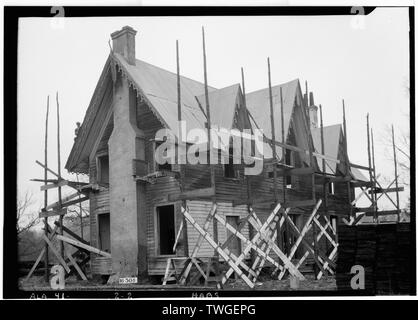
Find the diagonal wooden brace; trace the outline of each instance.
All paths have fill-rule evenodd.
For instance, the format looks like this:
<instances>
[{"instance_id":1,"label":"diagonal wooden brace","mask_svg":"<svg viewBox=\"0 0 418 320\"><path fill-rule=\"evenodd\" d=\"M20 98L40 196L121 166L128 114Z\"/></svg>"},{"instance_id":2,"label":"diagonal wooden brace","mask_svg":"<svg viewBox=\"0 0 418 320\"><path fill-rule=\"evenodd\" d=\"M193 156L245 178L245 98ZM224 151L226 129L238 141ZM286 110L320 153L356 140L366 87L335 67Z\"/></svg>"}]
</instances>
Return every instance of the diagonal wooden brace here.
<instances>
[{"instance_id":1,"label":"diagonal wooden brace","mask_svg":"<svg viewBox=\"0 0 418 320\"><path fill-rule=\"evenodd\" d=\"M179 281L181 285L184 285L186 281L192 266L192 260L189 260L182 272L180 277L180 281ZM214 213L216 212L217 207L216 203L213 203L212 207L207 217L206 218L203 229L206 233L209 228L211 220L212 221ZM201 233L199 236L194 248L190 257L195 258L197 254L204 239L204 238ZM182 207L181 209L183 214L188 213L188 211L187 211Z\"/></svg>"},{"instance_id":2,"label":"diagonal wooden brace","mask_svg":"<svg viewBox=\"0 0 418 320\"><path fill-rule=\"evenodd\" d=\"M255 244L261 236L261 232L264 232L273 220L278 220L277 213L279 212L280 208L280 203L278 203L263 225L257 232L254 236L251 242ZM244 249L243 251L236 261L237 262L241 262L250 251L252 247L252 245L248 244ZM234 271L231 267L224 276L222 280L222 284L225 284L228 279L232 274ZM279 266L273 259L273 264L277 266L278 268L282 266Z\"/></svg>"},{"instance_id":3,"label":"diagonal wooden brace","mask_svg":"<svg viewBox=\"0 0 418 320\"><path fill-rule=\"evenodd\" d=\"M237 274L250 288L254 288L254 284L248 278L240 269L230 256L224 252L226 251L220 248L222 247L214 241L207 231L206 231L198 224L196 222L193 218L188 212L184 210L183 214L184 214L185 218L189 221L202 236L216 251L230 266ZM215 216L216 218L216 213Z\"/></svg>"},{"instance_id":4,"label":"diagonal wooden brace","mask_svg":"<svg viewBox=\"0 0 418 320\"><path fill-rule=\"evenodd\" d=\"M302 241L302 240L305 236L311 227L311 224L322 202L321 198L315 206L311 214L308 218L304 226L300 232L300 234L294 245L293 245L289 254L289 258L288 256L287 259L291 259L295 253L299 245ZM283 269L277 278L281 279L284 275L285 271Z\"/></svg>"}]
</instances>

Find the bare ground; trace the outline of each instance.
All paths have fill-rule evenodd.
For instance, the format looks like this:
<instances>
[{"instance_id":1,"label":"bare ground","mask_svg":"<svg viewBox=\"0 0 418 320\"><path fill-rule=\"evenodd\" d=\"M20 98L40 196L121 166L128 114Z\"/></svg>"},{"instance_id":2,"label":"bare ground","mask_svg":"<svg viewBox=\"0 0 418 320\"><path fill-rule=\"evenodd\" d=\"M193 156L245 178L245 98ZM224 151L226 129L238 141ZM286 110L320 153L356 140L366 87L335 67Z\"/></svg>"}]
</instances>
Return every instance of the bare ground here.
<instances>
[{"instance_id":1,"label":"bare ground","mask_svg":"<svg viewBox=\"0 0 418 320\"><path fill-rule=\"evenodd\" d=\"M180 286L175 284L171 284L164 286L160 284L156 285L149 282L144 282L136 284L114 285L103 284L99 281L95 280L82 281L77 279L74 275L66 279L66 286L65 290L72 291L94 291L135 290L209 290L217 290L214 285L209 287L199 286ZM321 278L320 280L315 280L313 276L306 275L306 279L301 281L298 289L291 289L289 279L279 280L263 279L255 284L254 290L263 290L292 291L296 290L303 291L330 291L337 290L335 278L330 276ZM44 282L44 277L40 276L32 276L28 281L24 281L24 277L19 280L19 288L26 291L53 291L48 283ZM242 279L231 280L224 286L223 290L232 290L236 291L245 290L250 290L243 280Z\"/></svg>"}]
</instances>

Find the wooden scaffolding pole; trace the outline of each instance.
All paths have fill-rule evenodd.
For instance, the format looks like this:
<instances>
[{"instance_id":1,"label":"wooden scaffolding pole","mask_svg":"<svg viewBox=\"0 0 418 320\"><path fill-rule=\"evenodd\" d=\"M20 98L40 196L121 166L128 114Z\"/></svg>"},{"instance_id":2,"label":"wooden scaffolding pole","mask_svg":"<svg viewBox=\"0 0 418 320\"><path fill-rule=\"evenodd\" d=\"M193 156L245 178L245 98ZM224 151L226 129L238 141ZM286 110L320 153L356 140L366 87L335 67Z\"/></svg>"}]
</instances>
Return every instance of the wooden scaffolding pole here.
<instances>
[{"instance_id":1,"label":"wooden scaffolding pole","mask_svg":"<svg viewBox=\"0 0 418 320\"><path fill-rule=\"evenodd\" d=\"M373 180L375 184L376 187L377 183L376 173L375 160L374 143L373 130L372 128L370 129L371 133L371 153L372 165L373 173L372 171ZM375 192L374 195L374 200L376 208L376 217L378 223L377 205L377 196Z\"/></svg>"},{"instance_id":2,"label":"wooden scaffolding pole","mask_svg":"<svg viewBox=\"0 0 418 320\"><path fill-rule=\"evenodd\" d=\"M177 94L178 116L178 146L177 150L178 154L177 160L179 165L180 177L179 181L180 191L182 194L184 191L184 167L180 164L184 163L179 159L183 156L182 152L183 142L181 122L182 121L181 102L181 88L179 52L179 44L177 39L176 42L176 51L177 73ZM186 219L182 214L183 238L183 245L184 255L188 257L188 244L187 227L187 223ZM182 205L185 209L187 204L185 198L182 201ZM186 150L183 151L186 152Z\"/></svg>"},{"instance_id":3,"label":"wooden scaffolding pole","mask_svg":"<svg viewBox=\"0 0 418 320\"><path fill-rule=\"evenodd\" d=\"M397 164L397 160L395 143L394 128L392 123L392 142L394 159L395 175L395 180L396 196L397 212L397 222L400 222L400 213L399 196L398 179Z\"/></svg>"},{"instance_id":4,"label":"wooden scaffolding pole","mask_svg":"<svg viewBox=\"0 0 418 320\"><path fill-rule=\"evenodd\" d=\"M80 234L82 239L84 239L84 235L83 220L82 213L83 215L82 204L82 199L81 194L80 192L78 198L79 202L80 218ZM77 183L79 183L79 181L78 172L76 175L77 179Z\"/></svg>"},{"instance_id":5,"label":"wooden scaffolding pole","mask_svg":"<svg viewBox=\"0 0 418 320\"><path fill-rule=\"evenodd\" d=\"M312 198L315 203L316 201L315 176L315 169L313 151L314 146L312 137L311 128L311 124L309 110L309 97L308 84L305 80L306 94L306 101L305 112L307 115L307 122L305 118L305 123L307 123L308 142L309 148L310 167L311 167L313 171L311 176L311 180ZM318 253L317 238L317 227L313 223L312 228L314 243L314 259L317 260ZM315 263L314 268L315 277L318 277L319 271Z\"/></svg>"},{"instance_id":6,"label":"wooden scaffolding pole","mask_svg":"<svg viewBox=\"0 0 418 320\"><path fill-rule=\"evenodd\" d=\"M345 105L344 99L342 99L343 113L343 121L344 139L344 143L345 159L347 164L345 167L346 171L345 173L346 177L350 177L350 168L348 164L349 162L348 153L347 132L346 120ZM348 198L348 202L350 206L350 217L351 217L353 213L352 208L351 201L352 203L352 193L350 180L346 182L347 186Z\"/></svg>"},{"instance_id":7,"label":"wooden scaffolding pole","mask_svg":"<svg viewBox=\"0 0 418 320\"><path fill-rule=\"evenodd\" d=\"M269 95L270 111L271 131L272 141L276 141L275 132L274 115L273 100L271 82L270 60L271 59L267 58L268 70ZM272 145L273 167L273 182L274 196L277 202L277 170L276 166L277 156L276 147L273 143Z\"/></svg>"},{"instance_id":8,"label":"wooden scaffolding pole","mask_svg":"<svg viewBox=\"0 0 418 320\"><path fill-rule=\"evenodd\" d=\"M284 109L283 98L282 87L280 87L280 93L281 113L281 127L282 143L285 144L286 142L285 132L284 127ZM287 175L286 175L284 176L283 177L283 203L286 203L286 193L287 179ZM286 149L282 147L282 160L284 165L286 165Z\"/></svg>"},{"instance_id":9,"label":"wooden scaffolding pole","mask_svg":"<svg viewBox=\"0 0 418 320\"><path fill-rule=\"evenodd\" d=\"M324 178L323 185L324 206L325 213L328 217L328 208L327 210L328 204L328 184L325 177L326 177L326 164L325 159L322 159L322 166L323 180ZM320 113L320 125L321 145L321 152L324 156L325 155L325 151L324 134L323 121L322 106L320 103L319 107Z\"/></svg>"},{"instance_id":10,"label":"wooden scaffolding pole","mask_svg":"<svg viewBox=\"0 0 418 320\"><path fill-rule=\"evenodd\" d=\"M208 141L207 145L208 157L208 162L210 167L211 187L216 190L215 179L215 173L213 165L211 163L212 144L211 137L211 124L210 109L208 92L207 71L206 51L205 42L205 34L204 27L202 27L203 54L204 74L204 83L205 93L206 111L207 123ZM217 220L213 218L213 238L216 243L218 243L218 233ZM217 274L219 270L218 265L219 253L215 248L214 252L215 260L215 270ZM216 191L215 194L212 198L212 202L216 203Z\"/></svg>"},{"instance_id":11,"label":"wooden scaffolding pole","mask_svg":"<svg viewBox=\"0 0 418 320\"><path fill-rule=\"evenodd\" d=\"M274 142L276 141L275 132L274 114L273 99L271 83L271 75L270 60L268 56L267 60L268 68L268 75L269 93L270 113L271 131L271 135L273 143L271 144L273 161L273 190L274 194L275 204L277 204L278 197L277 186L277 167L276 163L277 159L277 153L276 146ZM278 245L281 251L283 249L283 245L282 229L280 224L276 224L277 228L276 229L278 234L277 239L278 237ZM284 178L285 180L285 175ZM283 202L284 204L284 199Z\"/></svg>"},{"instance_id":12,"label":"wooden scaffolding pole","mask_svg":"<svg viewBox=\"0 0 418 320\"><path fill-rule=\"evenodd\" d=\"M56 93L57 113L57 150L58 170L58 174L60 180L61 178L61 165L60 144L60 124L59 105L58 92ZM58 193L59 209L61 209L62 205L62 197L61 188L59 185L58 189ZM60 235L63 235L63 215L59 215L59 221L61 226L59 231ZM63 241L60 241L60 251L61 257L64 257L64 245Z\"/></svg>"},{"instance_id":13,"label":"wooden scaffolding pole","mask_svg":"<svg viewBox=\"0 0 418 320\"><path fill-rule=\"evenodd\" d=\"M372 202L373 212L373 219L376 224L377 221L377 210L375 200L375 183L373 179L372 168L371 151L370 134L369 119L369 115L367 112L367 148L368 156L369 174L369 178L372 185L371 187L370 194Z\"/></svg>"},{"instance_id":14,"label":"wooden scaffolding pole","mask_svg":"<svg viewBox=\"0 0 418 320\"><path fill-rule=\"evenodd\" d=\"M44 154L44 158L45 166L49 165L48 164L47 150L48 148L48 128L49 106L49 96L48 94L47 101L46 119L45 124L45 139ZM44 261L45 277L45 281L49 283L49 259L48 244L49 243L45 242L45 248L44 246L45 252ZM48 217L44 217L44 229L45 235L48 239ZM48 204L48 191L49 190L45 189L44 194L44 208L46 208ZM48 172L46 168L45 167L44 172L45 186L47 183L48 176Z\"/></svg>"},{"instance_id":15,"label":"wooden scaffolding pole","mask_svg":"<svg viewBox=\"0 0 418 320\"><path fill-rule=\"evenodd\" d=\"M243 106L245 111L247 111L246 100L245 80L243 67L242 69L241 67L242 88L243 94ZM251 186L250 175L245 175L246 184L247 198L250 199L251 197ZM248 224L249 230L249 234L251 240L254 237L255 233L252 224ZM250 254L251 258L251 263L253 264L255 260L256 259L254 250L251 250ZM248 202L247 205L247 213L251 215L251 206ZM241 151L243 150L243 146L241 143ZM242 151L241 154L243 154Z\"/></svg>"},{"instance_id":16,"label":"wooden scaffolding pole","mask_svg":"<svg viewBox=\"0 0 418 320\"><path fill-rule=\"evenodd\" d=\"M282 148L282 160L284 165L284 169L285 175L282 176L283 199L283 204L284 206L287 201L287 197L286 193L287 187L287 177L288 177L286 173L290 173L287 171L286 162L286 152L292 152L289 150L284 149L286 148ZM283 96L282 87L280 87L280 93L281 115L281 127L282 143L285 144L286 142L286 138L284 126L284 109ZM291 245L290 232L287 222L284 226L284 233L286 237L285 240L286 251L290 250ZM281 238L282 225L281 227L279 223L278 226L278 230L280 231L279 236Z\"/></svg>"}]
</instances>

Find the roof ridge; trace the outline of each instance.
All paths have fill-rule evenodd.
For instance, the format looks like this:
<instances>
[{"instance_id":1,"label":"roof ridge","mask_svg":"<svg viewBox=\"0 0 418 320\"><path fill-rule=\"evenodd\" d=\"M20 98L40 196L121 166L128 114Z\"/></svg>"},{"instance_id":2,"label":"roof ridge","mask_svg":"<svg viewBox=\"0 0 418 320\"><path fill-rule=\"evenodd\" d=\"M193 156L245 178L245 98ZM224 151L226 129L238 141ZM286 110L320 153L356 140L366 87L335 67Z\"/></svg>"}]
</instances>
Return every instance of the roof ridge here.
<instances>
[{"instance_id":1,"label":"roof ridge","mask_svg":"<svg viewBox=\"0 0 418 320\"><path fill-rule=\"evenodd\" d=\"M272 86L272 89L278 87L286 85L291 83L297 81L299 82L299 78L295 78L294 80L289 81L276 85ZM265 88L264 88L253 91L246 93L246 95L253 94L251 93L256 93L264 90L268 90L269 88L267 87Z\"/></svg>"},{"instance_id":2,"label":"roof ridge","mask_svg":"<svg viewBox=\"0 0 418 320\"><path fill-rule=\"evenodd\" d=\"M148 65L161 70L167 72L176 76L177 76L177 73L171 71L158 66L145 61L144 60L136 59L136 61L138 61L142 63L144 63ZM186 76L180 74L180 77L188 80L196 82L204 86L204 83ZM208 88L216 90L218 90L217 88L208 85Z\"/></svg>"}]
</instances>

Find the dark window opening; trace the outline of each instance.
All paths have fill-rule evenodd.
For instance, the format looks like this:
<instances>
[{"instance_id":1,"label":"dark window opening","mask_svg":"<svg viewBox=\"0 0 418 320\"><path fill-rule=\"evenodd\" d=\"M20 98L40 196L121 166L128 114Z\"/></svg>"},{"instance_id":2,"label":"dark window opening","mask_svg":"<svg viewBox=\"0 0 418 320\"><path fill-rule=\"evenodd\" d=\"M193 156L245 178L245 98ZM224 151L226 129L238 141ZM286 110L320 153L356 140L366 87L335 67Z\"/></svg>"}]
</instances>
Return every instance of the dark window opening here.
<instances>
[{"instance_id":1,"label":"dark window opening","mask_svg":"<svg viewBox=\"0 0 418 320\"><path fill-rule=\"evenodd\" d=\"M287 166L291 166L292 164L291 150L286 149L285 154L285 163ZM286 185L287 187L291 187L292 181L292 177L289 175L287 175L286 178Z\"/></svg>"},{"instance_id":2,"label":"dark window opening","mask_svg":"<svg viewBox=\"0 0 418 320\"><path fill-rule=\"evenodd\" d=\"M160 164L156 162L156 171L172 171L172 164L168 163ZM163 142L159 141L160 142L156 142L155 147L156 150ZM167 155L165 154L164 154L165 156Z\"/></svg>"},{"instance_id":3,"label":"dark window opening","mask_svg":"<svg viewBox=\"0 0 418 320\"><path fill-rule=\"evenodd\" d=\"M228 250L233 253L237 257L241 255L241 240L228 229L227 230L227 240L231 235L232 237L231 241L228 244ZM226 216L226 222L230 225L236 229L238 229L239 220L239 216Z\"/></svg>"},{"instance_id":4,"label":"dark window opening","mask_svg":"<svg viewBox=\"0 0 418 320\"><path fill-rule=\"evenodd\" d=\"M109 159L108 155L103 155L105 156L99 156L97 159L97 179L99 183L103 183L108 184L109 182Z\"/></svg>"},{"instance_id":5,"label":"dark window opening","mask_svg":"<svg viewBox=\"0 0 418 320\"><path fill-rule=\"evenodd\" d=\"M110 216L109 212L104 214L99 214L98 216L99 236L99 246L100 250L111 253L110 252L111 248L110 243Z\"/></svg>"},{"instance_id":6,"label":"dark window opening","mask_svg":"<svg viewBox=\"0 0 418 320\"><path fill-rule=\"evenodd\" d=\"M158 242L159 244L158 249L158 253L161 255L170 255L174 254L173 248L175 241L175 214L174 205L168 205L164 206L157 207L157 222Z\"/></svg>"},{"instance_id":7,"label":"dark window opening","mask_svg":"<svg viewBox=\"0 0 418 320\"><path fill-rule=\"evenodd\" d=\"M233 160L233 148L230 148L229 151L228 163L226 164L224 164L224 177L229 178L238 178L238 170L234 167Z\"/></svg>"}]
</instances>

